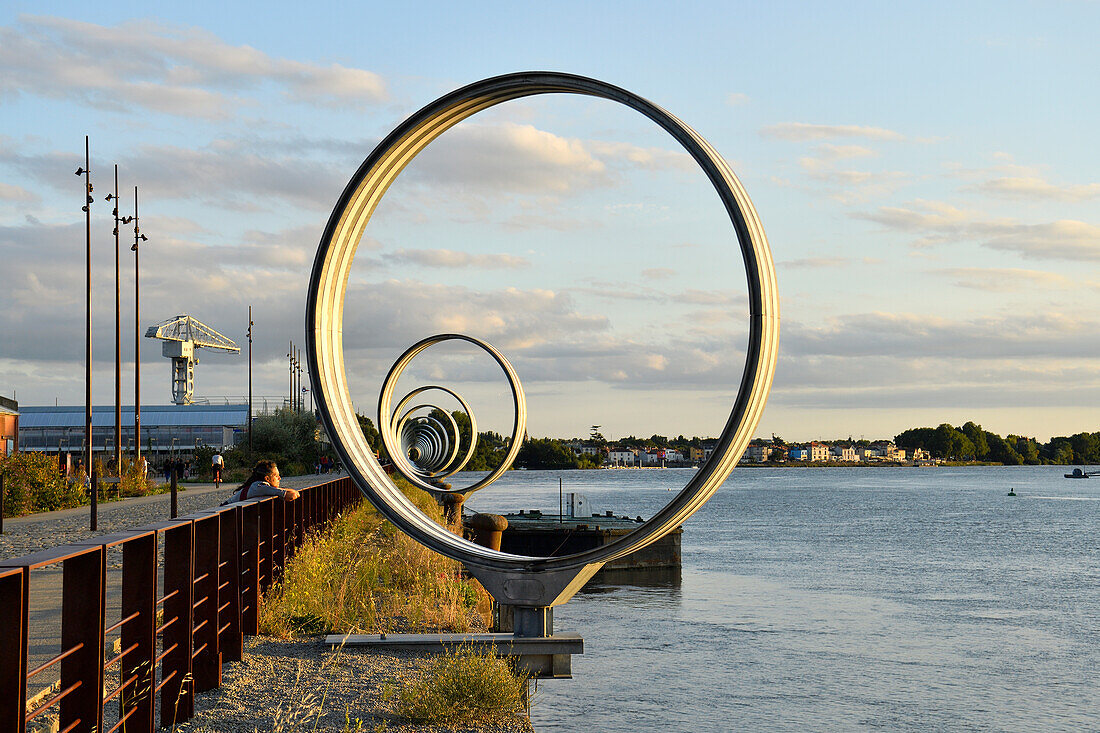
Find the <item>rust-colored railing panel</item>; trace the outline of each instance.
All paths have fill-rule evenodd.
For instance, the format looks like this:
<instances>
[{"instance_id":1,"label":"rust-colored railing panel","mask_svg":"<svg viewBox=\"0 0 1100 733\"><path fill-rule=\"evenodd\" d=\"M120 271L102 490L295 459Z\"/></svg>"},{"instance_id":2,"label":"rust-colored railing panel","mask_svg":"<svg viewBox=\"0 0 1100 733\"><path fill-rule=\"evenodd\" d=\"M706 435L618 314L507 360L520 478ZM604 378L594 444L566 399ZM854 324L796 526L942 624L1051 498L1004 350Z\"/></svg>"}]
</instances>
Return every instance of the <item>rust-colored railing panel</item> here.
<instances>
[{"instance_id":1,"label":"rust-colored railing panel","mask_svg":"<svg viewBox=\"0 0 1100 733\"><path fill-rule=\"evenodd\" d=\"M125 733L154 733L157 723L157 699L160 692L160 726L170 726L193 717L195 692L220 685L222 661L238 661L243 655L243 635L257 633L260 596L275 580L309 530L322 526L362 498L349 479L343 478L301 491L301 499L289 503L272 497L210 510L0 562L0 733L24 733L28 720L58 709L61 730L103 730L104 705L118 705L118 722L109 730ZM27 669L29 588L30 571L56 565L62 567L61 652L32 670ZM106 551L116 546L122 551L121 610L117 621L106 627ZM27 679L58 665L62 679L57 692L26 713ZM118 633L121 651L103 658L107 638ZM163 546L163 595L157 596L158 549ZM118 675L119 684L104 698L105 675Z\"/></svg>"},{"instance_id":2,"label":"rust-colored railing panel","mask_svg":"<svg viewBox=\"0 0 1100 733\"><path fill-rule=\"evenodd\" d=\"M239 517L243 508L238 505L228 507L219 514L219 576L218 599L218 646L222 662L240 661L243 653L243 642L241 626L241 549L239 526Z\"/></svg>"},{"instance_id":3,"label":"rust-colored railing panel","mask_svg":"<svg viewBox=\"0 0 1100 733\"><path fill-rule=\"evenodd\" d=\"M258 606L261 589L261 504L253 502L241 506L237 515L239 519L239 535L241 539L240 556L241 565L240 584L240 603L241 629L243 635L254 635L258 633Z\"/></svg>"},{"instance_id":4,"label":"rust-colored railing panel","mask_svg":"<svg viewBox=\"0 0 1100 733\"><path fill-rule=\"evenodd\" d=\"M103 546L92 546L85 552L63 561L62 617L62 652L80 647L61 661L61 690L74 689L60 701L59 724L61 729L102 730L103 664L105 613L105 581L106 551Z\"/></svg>"},{"instance_id":5,"label":"rust-colored railing panel","mask_svg":"<svg viewBox=\"0 0 1100 733\"><path fill-rule=\"evenodd\" d=\"M155 696L152 692L156 677L153 661L156 654L156 602L158 533L153 532L138 537L123 545L123 567L121 617L126 620L121 627L121 646L123 650L134 648L120 661L120 685L130 678L137 677L129 693L124 692L120 697L119 708L124 733L148 733L154 730L154 710Z\"/></svg>"},{"instance_id":6,"label":"rust-colored railing panel","mask_svg":"<svg viewBox=\"0 0 1100 733\"><path fill-rule=\"evenodd\" d=\"M194 547L193 522L189 521L164 531L164 598L163 602L161 679L160 686L161 727L167 727L188 720L193 715L193 691L191 662L192 658Z\"/></svg>"},{"instance_id":7,"label":"rust-colored railing panel","mask_svg":"<svg viewBox=\"0 0 1100 733\"><path fill-rule=\"evenodd\" d=\"M194 680L194 691L199 692L220 686L221 674L221 659L218 644L218 599L220 548L220 513L211 512L194 519L194 576L192 673Z\"/></svg>"},{"instance_id":8,"label":"rust-colored railing panel","mask_svg":"<svg viewBox=\"0 0 1100 733\"><path fill-rule=\"evenodd\" d=\"M0 731L23 731L26 689L26 623L25 600L28 578L22 567L0 569L0 647L3 651L3 660L0 664Z\"/></svg>"}]
</instances>

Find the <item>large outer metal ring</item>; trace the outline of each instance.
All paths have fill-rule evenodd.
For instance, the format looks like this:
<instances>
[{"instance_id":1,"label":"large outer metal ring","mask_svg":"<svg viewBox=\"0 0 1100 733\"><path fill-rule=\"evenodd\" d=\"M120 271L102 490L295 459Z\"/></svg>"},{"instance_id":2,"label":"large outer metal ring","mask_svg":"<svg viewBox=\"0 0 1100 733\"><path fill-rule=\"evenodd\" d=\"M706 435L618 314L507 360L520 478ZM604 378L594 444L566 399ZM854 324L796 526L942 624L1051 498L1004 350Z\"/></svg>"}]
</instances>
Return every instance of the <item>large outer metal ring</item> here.
<instances>
[{"instance_id":1,"label":"large outer metal ring","mask_svg":"<svg viewBox=\"0 0 1100 733\"><path fill-rule=\"evenodd\" d=\"M322 421L353 480L379 511L404 532L436 552L475 567L502 572L571 572L609 562L653 543L685 521L705 503L730 474L748 444L761 417L776 367L779 338L779 305L774 266L761 222L744 188L722 157L696 132L668 112L631 92L591 78L552 72L522 72L486 79L446 94L406 119L370 153L341 194L319 244L310 282L306 314L307 352ZM714 453L672 501L630 534L599 548L562 557L536 558L493 551L457 537L422 514L391 482L365 442L352 406L345 374L342 337L344 299L353 256L376 205L403 168L436 137L473 114L509 100L548 93L572 93L598 97L623 104L654 121L682 145L711 181L728 213L740 247L747 276L750 324L746 361L737 396Z\"/></svg>"}]
</instances>

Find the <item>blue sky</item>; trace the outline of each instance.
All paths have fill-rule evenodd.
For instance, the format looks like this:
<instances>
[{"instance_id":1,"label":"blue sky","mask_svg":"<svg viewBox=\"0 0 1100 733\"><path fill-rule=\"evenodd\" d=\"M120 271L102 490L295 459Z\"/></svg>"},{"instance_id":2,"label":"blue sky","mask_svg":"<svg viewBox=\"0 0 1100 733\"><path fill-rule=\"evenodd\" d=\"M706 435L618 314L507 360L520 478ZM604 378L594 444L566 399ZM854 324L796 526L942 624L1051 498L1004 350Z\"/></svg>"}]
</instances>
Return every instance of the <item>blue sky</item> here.
<instances>
[{"instance_id":1,"label":"blue sky","mask_svg":"<svg viewBox=\"0 0 1100 733\"><path fill-rule=\"evenodd\" d=\"M1046 436L1096 429L1100 231L1100 154L1096 145L1099 4L1093 2L945 4L512 3L241 7L232 3L67 5L44 14L38 5L8 2L0 13L0 331L0 390L25 404L80 403L83 397L83 221L78 178L84 134L93 138L95 396L103 404L113 399L113 243L107 203L111 163L119 163L124 212L132 206L132 185L141 185L143 326L187 311L242 343L248 304L256 309L257 393L276 395L286 390L286 342L301 342L305 287L316 244L339 191L377 140L411 112L457 86L511 70L548 69L596 77L647 97L693 126L731 162L761 214L777 263L783 307L781 362L761 432L794 439L892 435L909 426L974 419L995 432ZM514 362L528 390L531 434L580 435L596 423L608 434L717 434L739 380L745 324L744 275L716 196L672 142L646 121L606 102L556 96L511 103L474 117L443 136L405 171L372 220L353 275L346 339L353 399L369 413L387 367L405 347L431 333L458 329L494 343ZM484 425L503 430L507 419L506 387L491 366L471 352L442 348L408 377L446 381L470 397ZM241 395L246 391L242 358L209 354L197 369L197 395ZM143 402L168 401L168 364L152 341L143 345ZM132 260L123 245L123 297L132 292ZM132 331L124 333L124 359L132 359Z\"/></svg>"}]
</instances>

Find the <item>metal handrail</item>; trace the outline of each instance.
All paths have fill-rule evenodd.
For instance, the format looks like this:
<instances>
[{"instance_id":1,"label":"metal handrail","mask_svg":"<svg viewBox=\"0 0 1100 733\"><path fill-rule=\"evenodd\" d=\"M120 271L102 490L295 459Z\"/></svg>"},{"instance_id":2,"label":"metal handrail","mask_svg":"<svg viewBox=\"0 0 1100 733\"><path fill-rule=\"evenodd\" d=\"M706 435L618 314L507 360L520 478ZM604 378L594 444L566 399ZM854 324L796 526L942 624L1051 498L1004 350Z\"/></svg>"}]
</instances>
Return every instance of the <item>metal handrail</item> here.
<instances>
[{"instance_id":1,"label":"metal handrail","mask_svg":"<svg viewBox=\"0 0 1100 733\"><path fill-rule=\"evenodd\" d=\"M270 497L219 508L0 562L0 646L6 650L0 661L0 730L24 733L27 723L52 707L60 707L60 730L103 729L103 705L118 698L121 718L110 730L153 732L159 722L183 722L193 715L193 693L219 684L221 662L241 659L243 636L256 633L257 596L271 584L308 530L325 524L362 496L346 477L301 490L300 508ZM66 650L28 672L30 571L53 565L63 565L62 637ZM104 577L107 549L123 549L122 608L118 622L105 624L106 592ZM27 680L60 663L62 690L27 714ZM121 633L120 653L104 660L105 636ZM118 674L119 686L104 695L105 674ZM195 542L201 531L217 548ZM163 595L158 592L158 572L164 576Z\"/></svg>"}]
</instances>

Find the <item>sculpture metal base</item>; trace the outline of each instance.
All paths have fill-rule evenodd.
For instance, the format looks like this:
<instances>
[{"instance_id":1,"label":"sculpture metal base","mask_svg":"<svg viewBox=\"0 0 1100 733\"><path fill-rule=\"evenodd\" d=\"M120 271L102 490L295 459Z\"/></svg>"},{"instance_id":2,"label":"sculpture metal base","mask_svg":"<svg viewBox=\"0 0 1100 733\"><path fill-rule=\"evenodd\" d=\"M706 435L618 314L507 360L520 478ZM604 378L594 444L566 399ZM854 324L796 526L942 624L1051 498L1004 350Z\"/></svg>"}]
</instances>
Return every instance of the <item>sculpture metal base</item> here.
<instances>
[{"instance_id":1,"label":"sculpture metal base","mask_svg":"<svg viewBox=\"0 0 1100 733\"><path fill-rule=\"evenodd\" d=\"M379 649L400 649L427 652L436 652L446 648L467 645L478 647L492 647L497 654L515 659L518 668L527 673L530 679L571 679L571 655L583 653L583 639L578 633L566 632L536 637L523 637L507 633L465 634L409 634L327 635L324 642L334 648L365 647Z\"/></svg>"}]
</instances>

